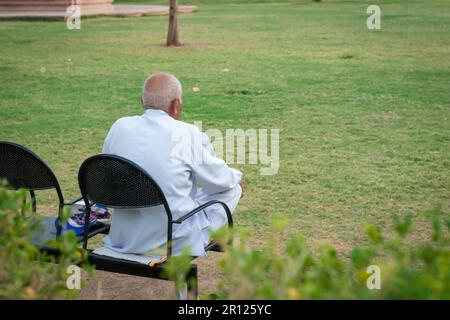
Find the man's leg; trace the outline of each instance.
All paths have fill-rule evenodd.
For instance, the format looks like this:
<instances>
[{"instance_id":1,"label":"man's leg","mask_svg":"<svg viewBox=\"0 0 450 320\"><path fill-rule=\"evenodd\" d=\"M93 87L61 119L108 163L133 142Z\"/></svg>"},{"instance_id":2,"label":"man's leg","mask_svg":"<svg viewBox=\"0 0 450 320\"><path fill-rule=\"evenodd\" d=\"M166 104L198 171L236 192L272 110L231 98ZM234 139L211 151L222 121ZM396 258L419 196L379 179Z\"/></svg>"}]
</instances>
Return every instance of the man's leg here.
<instances>
[{"instance_id":1,"label":"man's leg","mask_svg":"<svg viewBox=\"0 0 450 320\"><path fill-rule=\"evenodd\" d=\"M232 213L234 212L241 197L242 191L241 186L237 185L236 187L232 189L225 192L209 195L204 193L202 189L198 189L195 199L199 206L209 201L215 200L223 202L227 205ZM209 207L204 210L207 217L210 223L210 229L215 230L219 229L227 224L227 217L225 212L222 206L217 204Z\"/></svg>"}]
</instances>

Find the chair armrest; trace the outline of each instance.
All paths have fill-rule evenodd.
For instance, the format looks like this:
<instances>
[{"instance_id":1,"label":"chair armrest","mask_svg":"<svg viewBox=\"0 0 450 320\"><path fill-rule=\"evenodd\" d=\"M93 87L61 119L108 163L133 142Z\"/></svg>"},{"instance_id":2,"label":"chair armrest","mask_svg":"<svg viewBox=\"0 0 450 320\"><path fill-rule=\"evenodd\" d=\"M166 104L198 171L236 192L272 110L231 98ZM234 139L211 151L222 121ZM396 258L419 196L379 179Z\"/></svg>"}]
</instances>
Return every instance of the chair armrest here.
<instances>
[{"instance_id":1,"label":"chair armrest","mask_svg":"<svg viewBox=\"0 0 450 320\"><path fill-rule=\"evenodd\" d=\"M229 229L233 227L233 222L230 209L228 207L224 202L214 200L206 203L200 206L183 216L176 220L172 221L172 223L179 224L180 224L197 213L212 205L217 204L221 205L225 211L227 216Z\"/></svg>"},{"instance_id":2,"label":"chair armrest","mask_svg":"<svg viewBox=\"0 0 450 320\"><path fill-rule=\"evenodd\" d=\"M84 199L82 198L84 197L80 197L75 199L74 199L67 203L64 203L64 206L71 206L75 204L77 202ZM91 206L95 205L95 203L91 202L90 203Z\"/></svg>"},{"instance_id":3,"label":"chair armrest","mask_svg":"<svg viewBox=\"0 0 450 320\"><path fill-rule=\"evenodd\" d=\"M75 199L74 199L68 202L69 203L64 203L65 206L69 206L73 205L77 202L83 199L84 198L80 197Z\"/></svg>"}]
</instances>

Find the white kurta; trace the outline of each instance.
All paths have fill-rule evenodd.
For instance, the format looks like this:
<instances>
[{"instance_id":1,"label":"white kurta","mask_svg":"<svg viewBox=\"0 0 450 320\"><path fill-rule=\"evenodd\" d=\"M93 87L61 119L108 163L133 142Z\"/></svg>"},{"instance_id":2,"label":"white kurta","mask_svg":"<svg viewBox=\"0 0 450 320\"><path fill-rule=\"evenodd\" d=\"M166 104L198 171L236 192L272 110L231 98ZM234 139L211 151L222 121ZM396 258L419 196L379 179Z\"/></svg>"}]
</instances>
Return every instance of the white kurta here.
<instances>
[{"instance_id":1,"label":"white kurta","mask_svg":"<svg viewBox=\"0 0 450 320\"><path fill-rule=\"evenodd\" d=\"M103 153L118 155L133 161L146 170L159 185L166 197L174 219L178 218L211 199L225 201L233 212L237 205L241 194L240 184L242 172L228 167L224 161L216 157L208 137L193 125L175 120L162 110L147 109L142 116L132 116L119 119L112 126L104 142ZM167 237L167 217L163 206L141 209L113 210L110 234L104 238L105 247L123 253L146 254L157 249L165 248ZM220 206L213 206L205 212L200 212L179 225L175 223L173 233L173 255L179 254L186 245L190 246L192 255L201 256L205 254L204 247L208 241L208 229L216 229L226 224L226 214Z\"/></svg>"}]
</instances>

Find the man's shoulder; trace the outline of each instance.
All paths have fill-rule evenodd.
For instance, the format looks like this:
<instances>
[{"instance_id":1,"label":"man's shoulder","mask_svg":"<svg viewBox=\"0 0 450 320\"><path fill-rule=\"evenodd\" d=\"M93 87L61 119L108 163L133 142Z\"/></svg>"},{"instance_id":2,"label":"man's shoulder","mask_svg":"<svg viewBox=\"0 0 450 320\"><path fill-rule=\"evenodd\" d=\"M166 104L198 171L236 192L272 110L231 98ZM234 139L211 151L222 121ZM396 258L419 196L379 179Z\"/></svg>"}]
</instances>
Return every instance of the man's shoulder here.
<instances>
[{"instance_id":1,"label":"man's shoulder","mask_svg":"<svg viewBox=\"0 0 450 320\"><path fill-rule=\"evenodd\" d=\"M158 129L160 130L173 133L178 132L183 135L196 136L200 136L203 134L198 127L192 124L183 121L177 120L170 118L170 122L167 118L163 121L159 119L161 127ZM135 128L145 119L141 116L127 116L118 119L114 122L111 128L112 130L117 131L126 130L131 127Z\"/></svg>"},{"instance_id":2,"label":"man's shoulder","mask_svg":"<svg viewBox=\"0 0 450 320\"><path fill-rule=\"evenodd\" d=\"M127 126L132 123L139 121L141 117L139 116L126 116L118 119L113 123L112 128L117 128L125 126Z\"/></svg>"},{"instance_id":3,"label":"man's shoulder","mask_svg":"<svg viewBox=\"0 0 450 320\"><path fill-rule=\"evenodd\" d=\"M118 119L117 119L115 123L121 123L125 122L136 121L142 118L143 117L139 115L136 115L132 116L128 116L122 117Z\"/></svg>"},{"instance_id":4,"label":"man's shoulder","mask_svg":"<svg viewBox=\"0 0 450 320\"><path fill-rule=\"evenodd\" d=\"M177 128L181 129L193 134L197 134L201 133L198 127L194 125L183 121L177 120L173 121L173 122Z\"/></svg>"}]
</instances>

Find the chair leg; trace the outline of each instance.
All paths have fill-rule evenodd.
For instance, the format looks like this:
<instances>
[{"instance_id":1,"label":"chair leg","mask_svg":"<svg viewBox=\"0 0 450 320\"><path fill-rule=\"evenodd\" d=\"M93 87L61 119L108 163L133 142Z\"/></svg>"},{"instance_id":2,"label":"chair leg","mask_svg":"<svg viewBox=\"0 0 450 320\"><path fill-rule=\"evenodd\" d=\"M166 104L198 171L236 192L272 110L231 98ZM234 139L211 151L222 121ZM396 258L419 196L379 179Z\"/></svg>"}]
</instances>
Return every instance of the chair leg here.
<instances>
[{"instance_id":1,"label":"chair leg","mask_svg":"<svg viewBox=\"0 0 450 320\"><path fill-rule=\"evenodd\" d=\"M179 300L187 300L188 298L188 296L187 283L184 283L179 286L175 283L175 289L176 299Z\"/></svg>"},{"instance_id":2,"label":"chair leg","mask_svg":"<svg viewBox=\"0 0 450 320\"><path fill-rule=\"evenodd\" d=\"M184 283L178 285L175 281L175 291L176 299L181 300L198 300L198 274L196 265L191 265L191 268L187 274Z\"/></svg>"},{"instance_id":3,"label":"chair leg","mask_svg":"<svg viewBox=\"0 0 450 320\"><path fill-rule=\"evenodd\" d=\"M187 276L187 289L188 299L193 300L198 300L198 274L197 265L192 265L192 266Z\"/></svg>"}]
</instances>

